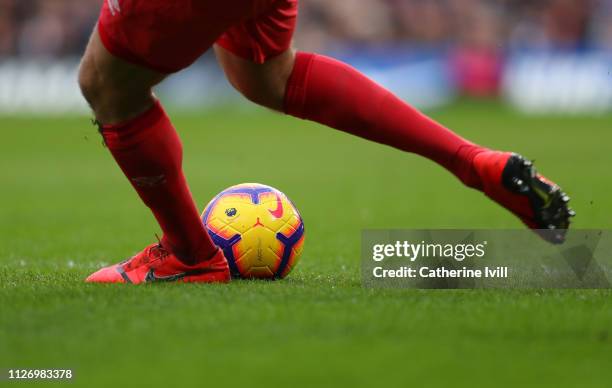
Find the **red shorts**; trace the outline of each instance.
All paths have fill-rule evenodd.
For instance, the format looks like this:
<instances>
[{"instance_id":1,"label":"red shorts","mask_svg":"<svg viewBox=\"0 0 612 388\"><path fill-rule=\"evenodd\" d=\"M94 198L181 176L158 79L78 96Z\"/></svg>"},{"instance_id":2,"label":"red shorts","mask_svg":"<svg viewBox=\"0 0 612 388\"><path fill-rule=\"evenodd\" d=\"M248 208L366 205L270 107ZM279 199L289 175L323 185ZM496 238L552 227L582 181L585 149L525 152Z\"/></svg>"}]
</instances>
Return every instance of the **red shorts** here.
<instances>
[{"instance_id":1,"label":"red shorts","mask_svg":"<svg viewBox=\"0 0 612 388\"><path fill-rule=\"evenodd\" d=\"M172 73L188 67L215 43L241 57L256 63L263 63L268 59L278 55L290 48L293 34L296 25L298 0L105 0L97 26L103 44L112 54L125 60L164 73Z\"/></svg>"}]
</instances>

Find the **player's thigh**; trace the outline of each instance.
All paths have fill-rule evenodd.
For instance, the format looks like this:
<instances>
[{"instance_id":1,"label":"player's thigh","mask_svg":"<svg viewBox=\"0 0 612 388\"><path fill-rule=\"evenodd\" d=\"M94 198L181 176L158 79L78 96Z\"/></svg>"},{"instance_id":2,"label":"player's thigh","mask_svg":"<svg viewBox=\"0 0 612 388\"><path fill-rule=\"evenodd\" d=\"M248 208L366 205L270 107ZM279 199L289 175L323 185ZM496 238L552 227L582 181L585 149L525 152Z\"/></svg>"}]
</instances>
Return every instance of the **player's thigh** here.
<instances>
[{"instance_id":1,"label":"player's thigh","mask_svg":"<svg viewBox=\"0 0 612 388\"><path fill-rule=\"evenodd\" d=\"M79 81L84 87L94 86L103 90L108 89L116 90L118 92L128 92L131 90L145 89L153 87L164 79L167 75L148 68L130 63L110 53L102 43L96 27L92 34L82 59L79 74Z\"/></svg>"},{"instance_id":2,"label":"player's thigh","mask_svg":"<svg viewBox=\"0 0 612 388\"><path fill-rule=\"evenodd\" d=\"M163 80L166 75L126 61L110 53L102 43L96 27L91 37L82 59L79 71L79 84L84 95L94 110L98 119L103 122L108 123L126 120L146 109L152 98L151 88Z\"/></svg>"}]
</instances>

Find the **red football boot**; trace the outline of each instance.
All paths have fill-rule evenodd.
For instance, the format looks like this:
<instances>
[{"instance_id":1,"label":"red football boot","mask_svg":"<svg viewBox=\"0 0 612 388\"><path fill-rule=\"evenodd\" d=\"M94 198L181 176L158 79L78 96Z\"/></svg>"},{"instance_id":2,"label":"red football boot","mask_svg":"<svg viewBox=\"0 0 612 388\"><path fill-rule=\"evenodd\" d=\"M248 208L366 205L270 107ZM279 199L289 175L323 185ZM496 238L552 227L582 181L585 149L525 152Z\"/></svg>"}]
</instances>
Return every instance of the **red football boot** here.
<instances>
[{"instance_id":1,"label":"red football boot","mask_svg":"<svg viewBox=\"0 0 612 388\"><path fill-rule=\"evenodd\" d=\"M87 278L85 282L100 283L126 283L137 284L147 282L169 281L186 282L202 282L206 283L229 282L231 277L228 264L221 250L217 251L211 259L192 265L186 265L159 243L148 246L140 253L121 263L100 269Z\"/></svg>"},{"instance_id":2,"label":"red football boot","mask_svg":"<svg viewBox=\"0 0 612 388\"><path fill-rule=\"evenodd\" d=\"M571 217L575 216L575 212L568 206L570 199L559 186L537 173L532 162L517 154L513 153L493 151L485 151L475 156L473 165L482 182L482 189L486 195L519 217L529 228L536 229L541 237L554 244L560 244L564 242Z\"/></svg>"}]
</instances>

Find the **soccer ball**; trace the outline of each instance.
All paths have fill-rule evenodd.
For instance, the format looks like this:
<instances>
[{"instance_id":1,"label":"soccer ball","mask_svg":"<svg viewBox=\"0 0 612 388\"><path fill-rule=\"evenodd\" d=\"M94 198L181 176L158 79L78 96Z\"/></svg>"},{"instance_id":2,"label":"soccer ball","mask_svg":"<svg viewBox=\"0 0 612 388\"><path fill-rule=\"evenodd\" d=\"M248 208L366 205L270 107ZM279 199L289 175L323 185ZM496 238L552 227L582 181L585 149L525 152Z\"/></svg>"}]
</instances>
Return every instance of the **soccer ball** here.
<instances>
[{"instance_id":1,"label":"soccer ball","mask_svg":"<svg viewBox=\"0 0 612 388\"><path fill-rule=\"evenodd\" d=\"M298 211L285 194L269 186L258 184L243 184L228 188L216 196L207 206L202 215L202 221L215 244L222 249L228 261L233 278L280 279L286 277L296 265L302 253L304 240L304 224Z\"/></svg>"}]
</instances>

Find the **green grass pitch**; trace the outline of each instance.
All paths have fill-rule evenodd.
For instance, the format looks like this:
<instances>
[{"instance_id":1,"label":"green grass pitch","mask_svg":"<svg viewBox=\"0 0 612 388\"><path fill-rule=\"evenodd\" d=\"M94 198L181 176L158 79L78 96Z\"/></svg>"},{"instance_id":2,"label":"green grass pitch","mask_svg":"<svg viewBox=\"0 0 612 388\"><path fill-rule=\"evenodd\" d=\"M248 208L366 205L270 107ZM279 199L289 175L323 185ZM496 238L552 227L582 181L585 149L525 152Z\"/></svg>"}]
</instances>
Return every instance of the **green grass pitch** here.
<instances>
[{"instance_id":1,"label":"green grass pitch","mask_svg":"<svg viewBox=\"0 0 612 388\"><path fill-rule=\"evenodd\" d=\"M306 225L305 254L293 275L280 282L235 282L229 285L191 285L111 286L82 284L83 278L102 264L120 261L155 240L156 225L102 145L99 136L85 117L0 118L0 174L0 368L73 368L75 376L71 386L107 387L113 384L152 386L285 386L376 387L408 386L609 387L612 380L612 295L611 291L539 290L528 291L470 290L458 291L370 290L360 287L360 231L365 228L516 228L520 222L476 192L465 189L450 175L428 161L312 124L259 110L237 112L228 110L174 117L185 144L185 169L198 205L202 208L213 195L232 184L255 181L283 189L301 211ZM577 213L576 228L612 228L612 134L609 117L524 117L498 105L463 103L432 113L435 117L465 136L492 147L518 151L536 160L539 169L563 185L572 198Z\"/></svg>"}]
</instances>

